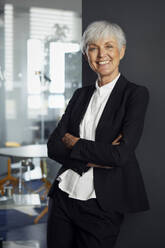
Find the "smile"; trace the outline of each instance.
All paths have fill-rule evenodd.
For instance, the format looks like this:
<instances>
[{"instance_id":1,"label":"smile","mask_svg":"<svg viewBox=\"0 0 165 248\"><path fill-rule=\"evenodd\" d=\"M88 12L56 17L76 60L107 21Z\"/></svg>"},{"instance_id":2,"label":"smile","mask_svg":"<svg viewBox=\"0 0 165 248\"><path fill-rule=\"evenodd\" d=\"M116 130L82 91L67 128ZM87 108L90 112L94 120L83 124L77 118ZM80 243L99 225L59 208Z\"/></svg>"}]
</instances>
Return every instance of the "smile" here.
<instances>
[{"instance_id":1,"label":"smile","mask_svg":"<svg viewBox=\"0 0 165 248\"><path fill-rule=\"evenodd\" d=\"M110 62L108 61L101 61L97 63L100 65L108 64Z\"/></svg>"}]
</instances>

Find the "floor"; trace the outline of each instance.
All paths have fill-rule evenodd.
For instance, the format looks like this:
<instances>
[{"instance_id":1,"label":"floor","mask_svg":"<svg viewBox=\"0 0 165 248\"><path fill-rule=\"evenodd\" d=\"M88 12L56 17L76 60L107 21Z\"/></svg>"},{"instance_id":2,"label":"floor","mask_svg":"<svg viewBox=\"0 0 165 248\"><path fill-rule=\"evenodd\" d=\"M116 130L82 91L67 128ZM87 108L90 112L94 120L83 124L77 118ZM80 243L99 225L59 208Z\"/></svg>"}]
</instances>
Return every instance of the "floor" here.
<instances>
[{"instance_id":1,"label":"floor","mask_svg":"<svg viewBox=\"0 0 165 248\"><path fill-rule=\"evenodd\" d=\"M5 241L5 242L14 241L38 241L39 246L26 246L26 248L30 247L35 248L46 248L46 232L47 214L37 223L39 224L34 224L34 220L36 216L40 213L45 206L46 202L42 201L42 208L28 208L30 207L25 208L25 207L17 209L9 209L3 209L2 202L0 202L0 239L2 236ZM31 175L31 181L26 183L24 190L26 191L26 189L30 188L34 190L38 189L43 183L42 181L37 179L38 173L38 171L36 175L35 174ZM55 166L51 164L52 160L49 160L48 167L48 174L49 178L53 181L60 167L60 165ZM23 248L25 246L17 246L13 245L9 246L4 245L4 248L15 248L19 247ZM49 174L49 165L51 169ZM41 190L40 195L43 193Z\"/></svg>"},{"instance_id":2,"label":"floor","mask_svg":"<svg viewBox=\"0 0 165 248\"><path fill-rule=\"evenodd\" d=\"M40 224L33 225L29 225L19 228L17 228L8 232L7 233L7 237L6 235L7 240L17 241L17 240L21 241L22 240L34 240L38 241L39 245L39 248L46 248L46 223L38 223Z\"/></svg>"},{"instance_id":3,"label":"floor","mask_svg":"<svg viewBox=\"0 0 165 248\"><path fill-rule=\"evenodd\" d=\"M38 245L31 246L31 245L24 247L37 248L46 248L46 230L47 214L42 218L39 220L38 224L34 224L34 220L41 212L45 207L47 203L42 201L42 206L36 206L38 207L30 206L18 206L10 208L4 208L2 203L1 201L0 212L0 237L3 237L4 243L10 241L29 241L35 241ZM35 180L31 182L31 184L34 188L38 188L42 183L41 181ZM13 248L18 247L23 248L23 242L22 243L22 245L12 245L6 244L2 247L9 248Z\"/></svg>"}]
</instances>

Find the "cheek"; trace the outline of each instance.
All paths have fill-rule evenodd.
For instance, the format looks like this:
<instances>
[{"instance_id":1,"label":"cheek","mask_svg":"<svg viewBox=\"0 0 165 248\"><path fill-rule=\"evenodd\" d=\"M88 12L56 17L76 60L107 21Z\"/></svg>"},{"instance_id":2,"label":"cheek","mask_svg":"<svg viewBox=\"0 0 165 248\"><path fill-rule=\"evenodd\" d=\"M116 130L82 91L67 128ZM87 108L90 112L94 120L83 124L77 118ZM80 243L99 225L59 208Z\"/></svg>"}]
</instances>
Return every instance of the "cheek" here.
<instances>
[{"instance_id":1,"label":"cheek","mask_svg":"<svg viewBox=\"0 0 165 248\"><path fill-rule=\"evenodd\" d=\"M115 63L118 63L120 62L120 58L119 54L117 54L114 56L114 60L117 62Z\"/></svg>"}]
</instances>

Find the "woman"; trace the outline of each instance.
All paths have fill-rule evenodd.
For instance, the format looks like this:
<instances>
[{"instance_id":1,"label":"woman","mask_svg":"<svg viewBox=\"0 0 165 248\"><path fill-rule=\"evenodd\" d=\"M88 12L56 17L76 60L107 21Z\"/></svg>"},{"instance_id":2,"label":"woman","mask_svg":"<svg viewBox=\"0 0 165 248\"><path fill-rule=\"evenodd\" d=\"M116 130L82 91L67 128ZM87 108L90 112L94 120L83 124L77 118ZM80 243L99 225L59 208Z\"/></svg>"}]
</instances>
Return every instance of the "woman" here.
<instances>
[{"instance_id":1,"label":"woman","mask_svg":"<svg viewBox=\"0 0 165 248\"><path fill-rule=\"evenodd\" d=\"M106 21L98 21L90 24L84 33L82 39L82 50L91 68L98 76L96 83L86 87L76 90L68 105L64 114L61 120L50 137L48 143L48 156L53 159L59 162L63 165L49 193L50 198L49 203L48 226L48 248L58 247L59 248L69 247L84 248L90 247L97 248L109 248L114 247L125 212L137 212L146 210L149 208L143 181L135 154L135 150L141 136L143 128L145 114L148 102L148 90L144 87L128 81L119 71L119 66L120 60L124 57L126 46L126 39L123 30L116 24L110 23Z\"/></svg>"}]
</instances>

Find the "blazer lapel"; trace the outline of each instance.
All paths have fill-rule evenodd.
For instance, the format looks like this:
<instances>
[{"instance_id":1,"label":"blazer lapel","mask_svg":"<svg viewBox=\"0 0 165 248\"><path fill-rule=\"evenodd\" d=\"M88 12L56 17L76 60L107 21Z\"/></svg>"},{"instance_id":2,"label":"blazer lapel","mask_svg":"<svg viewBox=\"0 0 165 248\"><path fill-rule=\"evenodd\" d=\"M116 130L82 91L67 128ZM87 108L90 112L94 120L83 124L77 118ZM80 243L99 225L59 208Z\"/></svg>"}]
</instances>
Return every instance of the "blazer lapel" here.
<instances>
[{"instance_id":1,"label":"blazer lapel","mask_svg":"<svg viewBox=\"0 0 165 248\"><path fill-rule=\"evenodd\" d=\"M118 108L120 104L120 101L123 95L123 93L127 83L127 80L121 75L115 85L109 97L102 114L100 118L99 122L96 129L96 135L99 129L102 125L104 121L108 120L110 125L112 120L113 120L113 116L116 111Z\"/></svg>"},{"instance_id":2,"label":"blazer lapel","mask_svg":"<svg viewBox=\"0 0 165 248\"><path fill-rule=\"evenodd\" d=\"M89 104L91 98L95 89L95 85L91 85L90 87L85 87L87 88L83 91L81 96L79 97L81 98L79 102L79 105L76 107L78 108L75 114L74 119L75 124L74 126L75 132L78 136L79 134L79 127L80 123L83 118Z\"/></svg>"},{"instance_id":3,"label":"blazer lapel","mask_svg":"<svg viewBox=\"0 0 165 248\"><path fill-rule=\"evenodd\" d=\"M82 98L82 103L81 107L79 106L81 108L79 116L79 123L80 123L84 116L88 106L91 98L93 94L95 89L96 89L95 86L96 85L91 85L91 87L87 89L84 93L83 100Z\"/></svg>"}]
</instances>

